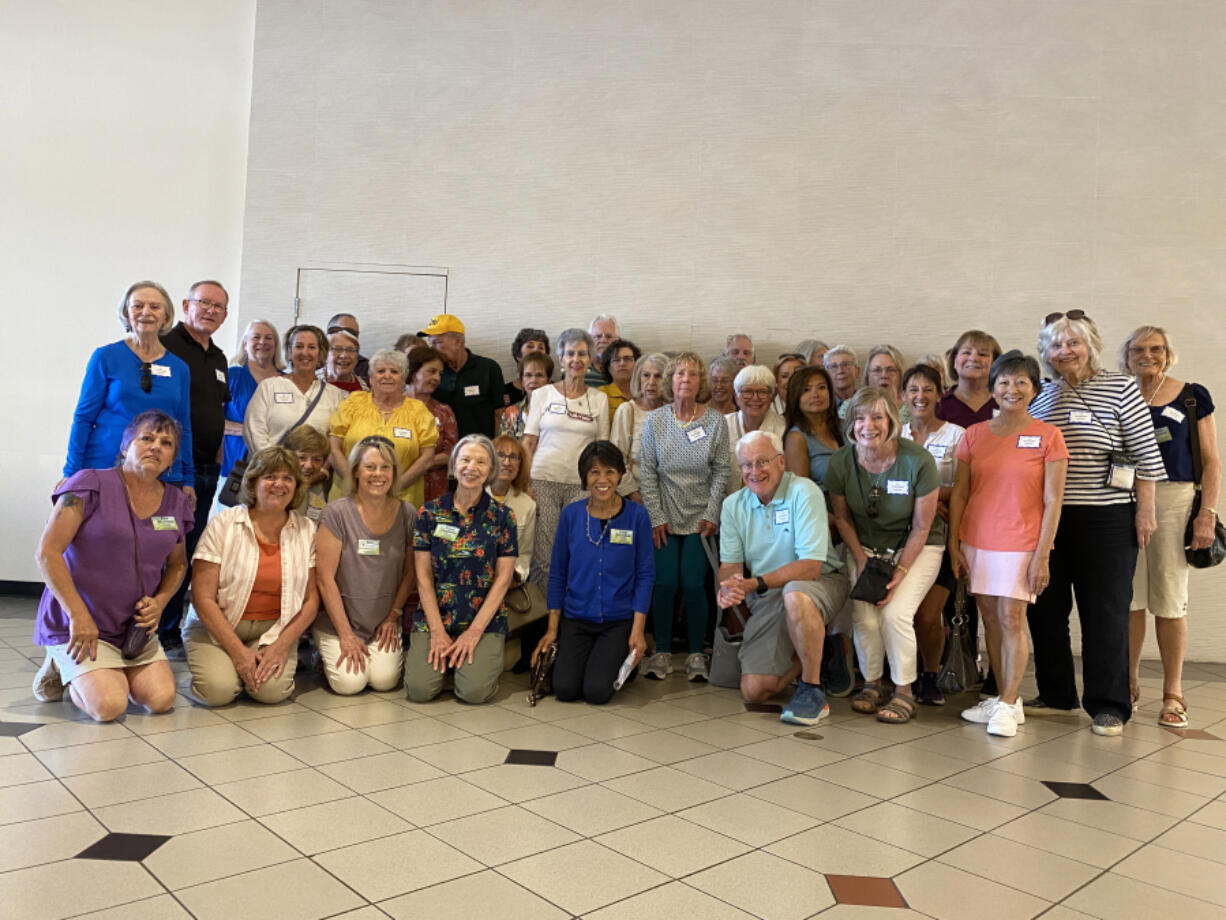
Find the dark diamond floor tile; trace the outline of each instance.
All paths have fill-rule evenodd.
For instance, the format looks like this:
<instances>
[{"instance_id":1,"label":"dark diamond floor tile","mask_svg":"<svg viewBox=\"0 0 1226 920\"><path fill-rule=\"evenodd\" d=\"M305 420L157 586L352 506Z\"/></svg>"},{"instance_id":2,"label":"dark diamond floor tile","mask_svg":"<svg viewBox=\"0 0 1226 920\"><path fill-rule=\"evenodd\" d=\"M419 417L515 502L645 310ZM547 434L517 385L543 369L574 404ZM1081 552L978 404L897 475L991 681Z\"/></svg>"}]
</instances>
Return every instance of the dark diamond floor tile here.
<instances>
[{"instance_id":1,"label":"dark diamond floor tile","mask_svg":"<svg viewBox=\"0 0 1226 920\"><path fill-rule=\"evenodd\" d=\"M1047 786L1051 791L1063 798L1109 801L1108 797L1096 789L1091 784L1083 783L1048 781L1042 781L1043 785Z\"/></svg>"},{"instance_id":2,"label":"dark diamond floor tile","mask_svg":"<svg viewBox=\"0 0 1226 920\"><path fill-rule=\"evenodd\" d=\"M1201 729L1191 729L1167 728L1168 731L1182 738L1192 740L1202 740L1217 741L1224 740L1220 737Z\"/></svg>"},{"instance_id":3,"label":"dark diamond floor tile","mask_svg":"<svg viewBox=\"0 0 1226 920\"><path fill-rule=\"evenodd\" d=\"M42 723L0 722L0 737L17 737L42 726Z\"/></svg>"},{"instance_id":4,"label":"dark diamond floor tile","mask_svg":"<svg viewBox=\"0 0 1226 920\"><path fill-rule=\"evenodd\" d=\"M892 908L908 908L907 903L890 878L835 875L825 875L838 904Z\"/></svg>"},{"instance_id":5,"label":"dark diamond floor tile","mask_svg":"<svg viewBox=\"0 0 1226 920\"><path fill-rule=\"evenodd\" d=\"M508 753L504 762L508 764L534 765L541 766L554 766L558 755L556 751L550 751L523 749L512 749Z\"/></svg>"},{"instance_id":6,"label":"dark diamond floor tile","mask_svg":"<svg viewBox=\"0 0 1226 920\"><path fill-rule=\"evenodd\" d=\"M164 835L117 833L110 833L80 853L74 858L85 859L123 861L140 861L146 858L171 838Z\"/></svg>"}]
</instances>

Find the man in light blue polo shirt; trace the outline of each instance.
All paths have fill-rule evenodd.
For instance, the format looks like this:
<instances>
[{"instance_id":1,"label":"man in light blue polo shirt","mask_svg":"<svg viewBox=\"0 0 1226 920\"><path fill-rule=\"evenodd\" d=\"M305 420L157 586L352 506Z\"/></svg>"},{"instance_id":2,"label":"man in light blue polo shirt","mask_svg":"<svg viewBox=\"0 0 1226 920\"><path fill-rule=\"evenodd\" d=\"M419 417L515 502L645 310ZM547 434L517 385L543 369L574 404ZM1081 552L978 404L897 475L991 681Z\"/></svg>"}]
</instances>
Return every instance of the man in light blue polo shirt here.
<instances>
[{"instance_id":1,"label":"man in light blue polo shirt","mask_svg":"<svg viewBox=\"0 0 1226 920\"><path fill-rule=\"evenodd\" d=\"M781 721L813 726L830 713L820 682L823 642L827 623L845 602L850 587L841 562L832 550L824 497L813 481L787 473L781 440L773 433L755 430L737 441L736 453L744 487L723 502L720 525L719 605L726 608L744 601L750 609L740 651L742 697L749 702L764 702L799 678L797 690L781 714Z\"/></svg>"}]
</instances>

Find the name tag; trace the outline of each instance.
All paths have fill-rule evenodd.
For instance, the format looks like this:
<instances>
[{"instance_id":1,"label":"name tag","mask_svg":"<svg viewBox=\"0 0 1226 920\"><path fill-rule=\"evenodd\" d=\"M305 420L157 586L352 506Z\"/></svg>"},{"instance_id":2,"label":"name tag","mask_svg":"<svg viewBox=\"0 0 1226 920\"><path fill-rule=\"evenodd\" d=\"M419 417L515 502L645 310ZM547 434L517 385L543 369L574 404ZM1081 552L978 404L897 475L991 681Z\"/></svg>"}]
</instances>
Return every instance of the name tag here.
<instances>
[{"instance_id":1,"label":"name tag","mask_svg":"<svg viewBox=\"0 0 1226 920\"><path fill-rule=\"evenodd\" d=\"M628 545L633 545L633 531L628 529L620 529L612 528L610 531L610 541L613 544Z\"/></svg>"},{"instance_id":2,"label":"name tag","mask_svg":"<svg viewBox=\"0 0 1226 920\"><path fill-rule=\"evenodd\" d=\"M1000 409L995 407L992 411L992 418L996 418L1000 413Z\"/></svg>"},{"instance_id":3,"label":"name tag","mask_svg":"<svg viewBox=\"0 0 1226 920\"><path fill-rule=\"evenodd\" d=\"M690 443L694 443L706 437L706 433L705 428L701 426L697 426L687 431L687 437Z\"/></svg>"},{"instance_id":4,"label":"name tag","mask_svg":"<svg viewBox=\"0 0 1226 920\"><path fill-rule=\"evenodd\" d=\"M948 445L932 445L927 448L932 457L937 460L943 460L946 456Z\"/></svg>"},{"instance_id":5,"label":"name tag","mask_svg":"<svg viewBox=\"0 0 1226 920\"><path fill-rule=\"evenodd\" d=\"M887 480L887 494L892 495L909 495L909 481L905 480Z\"/></svg>"},{"instance_id":6,"label":"name tag","mask_svg":"<svg viewBox=\"0 0 1226 920\"><path fill-rule=\"evenodd\" d=\"M291 404L293 401L293 394L286 392L277 392L273 394L274 396L274 402L278 404Z\"/></svg>"},{"instance_id":7,"label":"name tag","mask_svg":"<svg viewBox=\"0 0 1226 920\"><path fill-rule=\"evenodd\" d=\"M1177 424L1183 423L1186 417L1184 413L1172 406L1168 405L1162 410L1161 415L1172 420Z\"/></svg>"},{"instance_id":8,"label":"name tag","mask_svg":"<svg viewBox=\"0 0 1226 920\"><path fill-rule=\"evenodd\" d=\"M777 509L774 513L774 521L775 525L785 525L790 523L790 509L785 508L781 509Z\"/></svg>"},{"instance_id":9,"label":"name tag","mask_svg":"<svg viewBox=\"0 0 1226 920\"><path fill-rule=\"evenodd\" d=\"M1168 443L1168 442L1172 441L1172 433L1170 429L1165 427L1155 427L1154 431L1155 435L1155 439L1158 444Z\"/></svg>"},{"instance_id":10,"label":"name tag","mask_svg":"<svg viewBox=\"0 0 1226 920\"><path fill-rule=\"evenodd\" d=\"M436 429L442 430L441 429L442 422L440 417L435 416L434 418L436 425Z\"/></svg>"},{"instance_id":11,"label":"name tag","mask_svg":"<svg viewBox=\"0 0 1226 920\"><path fill-rule=\"evenodd\" d=\"M1017 442L1017 448L1027 448L1031 449L1041 447L1041 436L1035 435L1019 435Z\"/></svg>"},{"instance_id":12,"label":"name tag","mask_svg":"<svg viewBox=\"0 0 1226 920\"><path fill-rule=\"evenodd\" d=\"M152 524L155 531L175 531L179 530L177 519L172 516L153 516L151 519Z\"/></svg>"},{"instance_id":13,"label":"name tag","mask_svg":"<svg viewBox=\"0 0 1226 920\"><path fill-rule=\"evenodd\" d=\"M463 394L465 397L480 396L480 389L479 385L472 385L464 387Z\"/></svg>"},{"instance_id":14,"label":"name tag","mask_svg":"<svg viewBox=\"0 0 1226 920\"><path fill-rule=\"evenodd\" d=\"M215 375L218 381L223 384L227 384L227 380L225 372L219 369L215 369Z\"/></svg>"},{"instance_id":15,"label":"name tag","mask_svg":"<svg viewBox=\"0 0 1226 920\"><path fill-rule=\"evenodd\" d=\"M443 524L436 525L433 535L438 538L448 542L452 542L458 538L460 530L458 526Z\"/></svg>"},{"instance_id":16,"label":"name tag","mask_svg":"<svg viewBox=\"0 0 1226 920\"><path fill-rule=\"evenodd\" d=\"M165 365L151 364L150 368L153 376L157 376L169 378L172 376L172 371L171 367Z\"/></svg>"},{"instance_id":17,"label":"name tag","mask_svg":"<svg viewBox=\"0 0 1226 920\"><path fill-rule=\"evenodd\" d=\"M395 438L410 439L412 438L412 432L409 428L395 427L393 429L393 435Z\"/></svg>"},{"instance_id":18,"label":"name tag","mask_svg":"<svg viewBox=\"0 0 1226 920\"><path fill-rule=\"evenodd\" d=\"M380 540L376 539L358 539L358 551L359 555L370 556L376 556L380 555Z\"/></svg>"},{"instance_id":19,"label":"name tag","mask_svg":"<svg viewBox=\"0 0 1226 920\"><path fill-rule=\"evenodd\" d=\"M1070 410L1069 415L1069 423L1090 423L1094 420L1091 412L1086 410Z\"/></svg>"},{"instance_id":20,"label":"name tag","mask_svg":"<svg viewBox=\"0 0 1226 920\"><path fill-rule=\"evenodd\" d=\"M548 408L549 413L554 414L565 414L566 410L566 406L564 404L556 403L551 403Z\"/></svg>"}]
</instances>

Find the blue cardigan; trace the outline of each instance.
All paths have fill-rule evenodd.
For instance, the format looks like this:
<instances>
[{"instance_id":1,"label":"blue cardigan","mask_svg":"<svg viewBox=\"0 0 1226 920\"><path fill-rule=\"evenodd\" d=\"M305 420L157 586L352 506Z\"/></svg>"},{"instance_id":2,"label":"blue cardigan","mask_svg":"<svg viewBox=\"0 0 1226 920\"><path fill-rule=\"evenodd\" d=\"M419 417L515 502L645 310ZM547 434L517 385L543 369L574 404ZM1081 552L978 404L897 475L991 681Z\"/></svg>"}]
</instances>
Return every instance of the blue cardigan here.
<instances>
[{"instance_id":1,"label":"blue cardigan","mask_svg":"<svg viewBox=\"0 0 1226 920\"><path fill-rule=\"evenodd\" d=\"M194 473L190 411L190 373L186 363L168 351L152 364L151 389L147 394L140 388L141 360L122 340L96 349L89 360L73 419L63 473L66 478L83 469L108 469L115 465L124 429L138 413L152 409L161 410L177 420L184 430L178 455L163 477L168 482L194 486Z\"/></svg>"},{"instance_id":2,"label":"blue cardigan","mask_svg":"<svg viewBox=\"0 0 1226 920\"><path fill-rule=\"evenodd\" d=\"M647 613L650 609L655 574L652 530L648 513L642 505L627 500L620 511L609 522L602 538L599 519L589 518L585 500L567 505L561 512L553 546L547 598L548 610L561 610L565 617L599 623L629 619L636 612ZM613 542L614 536L631 542ZM592 545L591 539L599 540L599 547Z\"/></svg>"}]
</instances>

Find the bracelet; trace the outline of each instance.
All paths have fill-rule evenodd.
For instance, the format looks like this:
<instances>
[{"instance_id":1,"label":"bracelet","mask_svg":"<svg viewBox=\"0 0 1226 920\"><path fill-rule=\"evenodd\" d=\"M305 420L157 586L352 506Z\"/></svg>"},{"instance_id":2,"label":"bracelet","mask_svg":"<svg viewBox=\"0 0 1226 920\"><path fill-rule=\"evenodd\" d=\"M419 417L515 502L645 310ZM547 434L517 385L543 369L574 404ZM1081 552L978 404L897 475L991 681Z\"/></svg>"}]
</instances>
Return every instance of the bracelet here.
<instances>
[{"instance_id":1,"label":"bracelet","mask_svg":"<svg viewBox=\"0 0 1226 920\"><path fill-rule=\"evenodd\" d=\"M909 568L900 563L896 565L896 569L903 571L904 575L909 574Z\"/></svg>"},{"instance_id":2,"label":"bracelet","mask_svg":"<svg viewBox=\"0 0 1226 920\"><path fill-rule=\"evenodd\" d=\"M1208 513L1216 516L1218 510L1214 507L1202 506L1200 510L1202 514L1203 513Z\"/></svg>"}]
</instances>

